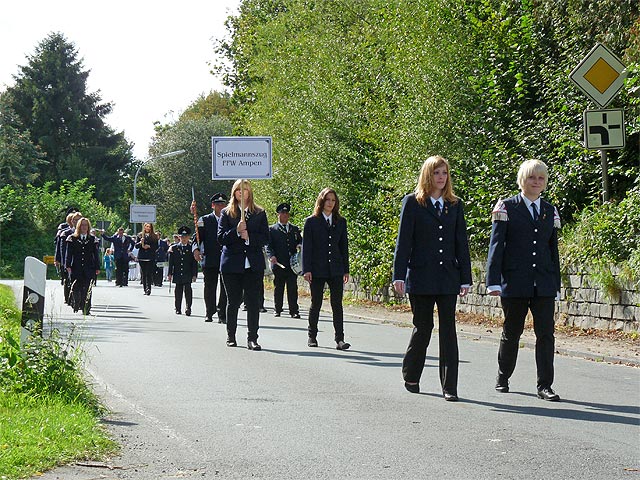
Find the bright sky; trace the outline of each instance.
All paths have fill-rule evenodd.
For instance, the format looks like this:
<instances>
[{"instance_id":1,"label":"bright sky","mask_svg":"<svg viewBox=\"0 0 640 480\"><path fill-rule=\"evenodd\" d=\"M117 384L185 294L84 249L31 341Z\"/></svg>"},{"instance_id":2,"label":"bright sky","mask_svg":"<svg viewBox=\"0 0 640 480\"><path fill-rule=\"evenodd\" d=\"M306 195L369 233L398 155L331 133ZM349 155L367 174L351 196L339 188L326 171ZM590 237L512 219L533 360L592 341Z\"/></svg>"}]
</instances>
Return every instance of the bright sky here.
<instances>
[{"instance_id":1,"label":"bright sky","mask_svg":"<svg viewBox=\"0 0 640 480\"><path fill-rule=\"evenodd\" d=\"M146 159L148 145L154 133L153 121L166 123L177 118L181 112L201 94L223 89L220 80L213 76L207 63L215 60L213 40L226 36L225 21L230 14L236 14L241 0L185 0L178 2L139 0L111 0L107 2L88 2L84 0L20 0L3 3L0 18L0 92L13 83L12 75L19 73L18 66L27 65L27 56L33 54L37 45L51 32L61 32L76 48L86 70L90 70L87 89L91 92L99 90L103 101L114 103L113 113L106 117L107 123L117 131L124 131L128 140L135 143L134 152L137 158Z\"/></svg>"}]
</instances>

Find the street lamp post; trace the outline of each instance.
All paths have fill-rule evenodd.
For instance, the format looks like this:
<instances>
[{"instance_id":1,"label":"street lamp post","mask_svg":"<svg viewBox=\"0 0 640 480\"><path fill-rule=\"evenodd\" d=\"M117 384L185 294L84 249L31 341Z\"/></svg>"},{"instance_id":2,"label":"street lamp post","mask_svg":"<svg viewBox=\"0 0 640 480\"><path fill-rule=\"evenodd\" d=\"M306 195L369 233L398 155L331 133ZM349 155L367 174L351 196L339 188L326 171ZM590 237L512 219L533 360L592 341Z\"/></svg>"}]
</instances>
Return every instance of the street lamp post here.
<instances>
[{"instance_id":1,"label":"street lamp post","mask_svg":"<svg viewBox=\"0 0 640 480\"><path fill-rule=\"evenodd\" d=\"M139 173L141 169L144 164L154 160L172 157L186 153L186 150L181 149L181 150L174 151L163 154L150 158L148 158L145 162L141 163L136 172L134 177L133 192L133 205L137 204L137 181ZM134 222L133 227L134 225L134 231L136 223ZM135 230L134 234L135 235Z\"/></svg>"}]
</instances>

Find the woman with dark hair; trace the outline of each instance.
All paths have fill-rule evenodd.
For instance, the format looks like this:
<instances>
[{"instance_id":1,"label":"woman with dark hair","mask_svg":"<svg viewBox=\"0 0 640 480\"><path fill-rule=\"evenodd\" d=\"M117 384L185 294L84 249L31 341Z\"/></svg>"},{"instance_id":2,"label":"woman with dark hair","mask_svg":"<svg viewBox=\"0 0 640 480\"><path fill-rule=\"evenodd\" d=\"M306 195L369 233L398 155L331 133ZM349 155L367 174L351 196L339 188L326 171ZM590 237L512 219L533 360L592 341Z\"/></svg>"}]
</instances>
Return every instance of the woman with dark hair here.
<instances>
[{"instance_id":1,"label":"woman with dark hair","mask_svg":"<svg viewBox=\"0 0 640 480\"><path fill-rule=\"evenodd\" d=\"M413 393L420 393L419 385L434 324L434 305L438 310L439 334L439 373L444 399L448 401L458 401L457 386L459 357L455 325L456 297L466 295L471 284L471 269L469 249L462 203L453 193L449 164L442 156L431 156L423 163L415 192L403 198L394 262L393 287L400 296L408 293L412 311L414 328L403 362L402 370L406 389Z\"/></svg>"},{"instance_id":2,"label":"woman with dark hair","mask_svg":"<svg viewBox=\"0 0 640 480\"><path fill-rule=\"evenodd\" d=\"M247 341L248 349L259 351L262 347L257 343L258 337L260 306L260 287L263 281L265 262L262 248L269 240L269 228L266 214L263 208L255 204L250 182L239 178L233 185L229 204L221 213L217 231L218 242L223 246L220 261L220 269L228 299L226 315L227 327L227 347L237 347L236 336L238 311L244 297L247 313L248 336Z\"/></svg>"},{"instance_id":3,"label":"woman with dark hair","mask_svg":"<svg viewBox=\"0 0 640 480\"><path fill-rule=\"evenodd\" d=\"M339 214L339 201L336 191L330 188L324 188L317 197L313 215L305 219L302 252L303 257L302 268L304 279L310 283L311 297L311 304L309 312L308 341L308 347L317 347L318 322L320 310L323 300L323 294L325 283L329 286L336 346L337 350L347 350L351 344L344 342L343 313L343 285L348 282L349 274L348 240L347 235L347 221Z\"/></svg>"},{"instance_id":4,"label":"woman with dark hair","mask_svg":"<svg viewBox=\"0 0 640 480\"><path fill-rule=\"evenodd\" d=\"M89 219L82 217L77 221L74 233L66 238L65 266L71 283L71 305L75 313L81 309L85 315L90 314L91 302L91 289L100 270L99 249L99 243L95 236L90 233L91 227Z\"/></svg>"},{"instance_id":5,"label":"woman with dark hair","mask_svg":"<svg viewBox=\"0 0 640 480\"><path fill-rule=\"evenodd\" d=\"M158 247L158 237L154 232L153 225L150 223L145 223L143 229L140 235L140 239L134 246L139 249L138 256L138 260L141 272L141 277L145 295L150 295L155 269L155 263L156 251Z\"/></svg>"}]
</instances>

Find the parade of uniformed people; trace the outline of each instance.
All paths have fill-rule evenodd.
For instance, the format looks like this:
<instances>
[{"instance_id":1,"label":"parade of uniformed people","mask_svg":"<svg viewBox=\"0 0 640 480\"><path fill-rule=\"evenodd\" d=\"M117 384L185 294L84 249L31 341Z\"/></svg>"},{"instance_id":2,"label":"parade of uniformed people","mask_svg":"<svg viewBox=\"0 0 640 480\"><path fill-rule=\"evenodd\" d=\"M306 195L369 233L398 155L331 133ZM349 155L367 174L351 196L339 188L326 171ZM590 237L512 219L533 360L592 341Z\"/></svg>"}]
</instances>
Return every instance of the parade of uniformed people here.
<instances>
[{"instance_id":1,"label":"parade of uniformed people","mask_svg":"<svg viewBox=\"0 0 640 480\"><path fill-rule=\"evenodd\" d=\"M640 461L640 0L449 0L381 1L223 0L169 4L114 0L97 11L82 2L5 2L0 19L0 397L0 480L338 479L583 480L639 479Z\"/></svg>"}]
</instances>

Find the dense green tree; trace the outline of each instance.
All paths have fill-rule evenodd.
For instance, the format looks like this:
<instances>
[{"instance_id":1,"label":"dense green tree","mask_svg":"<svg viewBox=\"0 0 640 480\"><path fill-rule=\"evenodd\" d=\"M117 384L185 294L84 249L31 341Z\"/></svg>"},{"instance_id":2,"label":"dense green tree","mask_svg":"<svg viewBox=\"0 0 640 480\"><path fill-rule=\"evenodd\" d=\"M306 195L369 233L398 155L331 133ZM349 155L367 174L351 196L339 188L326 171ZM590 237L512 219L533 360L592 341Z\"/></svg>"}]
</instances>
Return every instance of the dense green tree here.
<instances>
[{"instance_id":1,"label":"dense green tree","mask_svg":"<svg viewBox=\"0 0 640 480\"><path fill-rule=\"evenodd\" d=\"M180 115L179 119L184 120L196 118L209 118L213 116L218 116L230 118L234 112L234 108L231 104L231 97L229 93L213 91L206 95L202 95L195 101Z\"/></svg>"},{"instance_id":2,"label":"dense green tree","mask_svg":"<svg viewBox=\"0 0 640 480\"><path fill-rule=\"evenodd\" d=\"M119 178L131 160L131 147L121 133L115 133L104 121L105 116L111 112L111 103L102 103L99 92L88 93L86 83L89 72L84 70L75 47L60 33L51 33L37 46L34 54L28 57L27 65L19 67L19 73L14 76L15 84L2 93L3 103L15 113L15 122L7 122L6 126L28 133L31 143L42 150L46 164L38 166L39 176L33 180L38 186L49 180L60 184L64 179L73 180L89 177L95 186L96 197L110 205L118 204L122 192Z\"/></svg>"},{"instance_id":3,"label":"dense green tree","mask_svg":"<svg viewBox=\"0 0 640 480\"><path fill-rule=\"evenodd\" d=\"M4 102L0 95L0 184L24 185L35 182L40 174L38 168L44 164L43 155L38 148L31 143L28 132L23 128L15 128L21 125L15 114Z\"/></svg>"},{"instance_id":4,"label":"dense green tree","mask_svg":"<svg viewBox=\"0 0 640 480\"><path fill-rule=\"evenodd\" d=\"M632 0L592 2L581 0L363 0L358 2L289 0L244 0L237 16L227 20L230 36L218 45L218 53L227 60L220 68L233 92L232 101L238 106L233 118L237 134L273 136L274 180L257 185L260 197L271 203L287 198L305 215L311 211L316 193L324 186L336 187L351 225L354 271L363 284L375 287L388 283L401 196L413 189L420 164L427 156L438 152L451 160L457 193L465 200L471 243L477 255L484 256L490 229L490 210L498 198L517 192L515 177L519 163L525 158L541 158L549 164L552 176L546 196L559 205L564 223L599 198L600 172L596 153L582 148L581 117L589 102L568 80L569 72L598 40L622 56L637 36L638 2ZM614 199L621 200L640 174L637 143L638 111L633 94L634 78L614 103L632 113L631 141L623 151L610 155Z\"/></svg>"},{"instance_id":5,"label":"dense green tree","mask_svg":"<svg viewBox=\"0 0 640 480\"><path fill-rule=\"evenodd\" d=\"M87 179L76 182L63 181L58 188L50 181L39 187L8 185L0 188L0 277L4 278L21 276L23 272L24 258L29 255L41 259L44 255L54 255L54 238L59 224L64 221L66 207L72 205L79 209L84 216L90 219L94 226L97 220L107 221L117 225L123 224L123 220L110 209L96 200L94 196L94 187L89 185Z\"/></svg>"},{"instance_id":6,"label":"dense green tree","mask_svg":"<svg viewBox=\"0 0 640 480\"><path fill-rule=\"evenodd\" d=\"M218 191L229 193L231 185L228 181L211 181L212 169L211 136L229 136L233 129L228 119L216 115L209 117L180 119L174 123L158 127L149 153L153 157L172 151L185 150L184 154L167 158L153 160L144 166L141 174L138 180L138 203L156 204L157 218L157 228L166 234L174 232L179 225L193 225L193 217L190 213L190 206L192 199L192 187L195 193L199 214L209 213L211 205L209 201L211 195Z\"/></svg>"}]
</instances>

